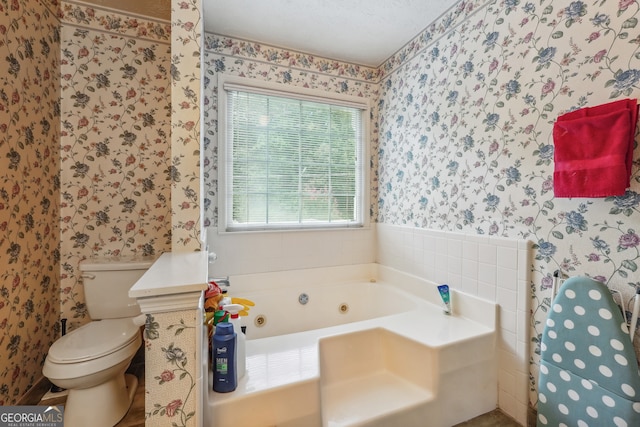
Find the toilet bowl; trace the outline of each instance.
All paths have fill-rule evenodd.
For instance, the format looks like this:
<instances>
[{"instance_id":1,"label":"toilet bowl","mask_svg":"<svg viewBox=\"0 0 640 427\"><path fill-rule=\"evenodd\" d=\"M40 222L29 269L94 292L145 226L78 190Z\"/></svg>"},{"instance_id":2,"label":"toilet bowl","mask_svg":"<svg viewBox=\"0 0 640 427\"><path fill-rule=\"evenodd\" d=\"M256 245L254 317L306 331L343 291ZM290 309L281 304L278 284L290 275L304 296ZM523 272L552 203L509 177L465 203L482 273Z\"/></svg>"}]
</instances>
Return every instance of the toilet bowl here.
<instances>
[{"instance_id":1,"label":"toilet bowl","mask_svg":"<svg viewBox=\"0 0 640 427\"><path fill-rule=\"evenodd\" d=\"M139 319L126 318L93 321L77 329L62 337L53 344L43 366L43 373L52 383L69 391L64 411L65 427L85 426L112 427L126 415L137 386L137 377L124 373L142 342Z\"/></svg>"}]
</instances>

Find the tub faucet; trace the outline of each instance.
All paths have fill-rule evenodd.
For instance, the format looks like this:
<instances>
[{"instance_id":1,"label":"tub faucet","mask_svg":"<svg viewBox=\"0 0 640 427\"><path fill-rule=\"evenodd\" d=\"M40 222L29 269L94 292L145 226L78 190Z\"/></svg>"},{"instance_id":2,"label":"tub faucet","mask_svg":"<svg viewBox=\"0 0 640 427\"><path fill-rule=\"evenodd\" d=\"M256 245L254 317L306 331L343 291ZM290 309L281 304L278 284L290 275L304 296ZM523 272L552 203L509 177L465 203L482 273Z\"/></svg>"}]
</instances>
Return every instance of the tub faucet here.
<instances>
[{"instance_id":1,"label":"tub faucet","mask_svg":"<svg viewBox=\"0 0 640 427\"><path fill-rule=\"evenodd\" d=\"M222 278L216 278L210 279L214 282L219 286L222 287L230 287L230 283L229 276Z\"/></svg>"}]
</instances>

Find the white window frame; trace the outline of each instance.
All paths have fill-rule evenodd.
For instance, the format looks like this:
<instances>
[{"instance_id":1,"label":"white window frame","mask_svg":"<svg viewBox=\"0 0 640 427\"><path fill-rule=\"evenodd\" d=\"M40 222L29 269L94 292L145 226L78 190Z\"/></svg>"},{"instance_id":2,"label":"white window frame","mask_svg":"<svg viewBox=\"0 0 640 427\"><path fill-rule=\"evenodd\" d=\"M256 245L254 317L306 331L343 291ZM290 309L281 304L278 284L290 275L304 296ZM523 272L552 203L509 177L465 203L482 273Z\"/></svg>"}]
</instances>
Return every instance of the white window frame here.
<instances>
[{"instance_id":1,"label":"white window frame","mask_svg":"<svg viewBox=\"0 0 640 427\"><path fill-rule=\"evenodd\" d=\"M369 164L370 158L369 154L370 136L369 130L370 114L370 100L366 98L293 86L230 75L220 74L218 78L217 92L218 98L218 215L218 233L256 232L310 230L328 230L362 228L368 228L370 219L369 210L370 201ZM361 110L361 159L359 159L360 188L356 189L359 202L359 210L356 214L356 221L347 223L296 224L286 225L279 224L272 225L229 227L229 210L227 192L228 185L227 168L227 115L228 103L227 94L228 90L237 90L275 96L353 107Z\"/></svg>"}]
</instances>

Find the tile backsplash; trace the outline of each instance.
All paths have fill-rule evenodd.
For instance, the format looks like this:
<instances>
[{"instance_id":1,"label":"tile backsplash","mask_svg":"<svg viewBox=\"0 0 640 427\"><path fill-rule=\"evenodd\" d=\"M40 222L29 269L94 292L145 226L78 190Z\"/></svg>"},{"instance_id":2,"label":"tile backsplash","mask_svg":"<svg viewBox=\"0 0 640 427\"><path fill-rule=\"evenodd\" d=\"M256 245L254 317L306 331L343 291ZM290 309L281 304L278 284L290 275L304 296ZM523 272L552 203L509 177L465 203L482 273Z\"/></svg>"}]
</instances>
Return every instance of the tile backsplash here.
<instances>
[{"instance_id":1,"label":"tile backsplash","mask_svg":"<svg viewBox=\"0 0 640 427\"><path fill-rule=\"evenodd\" d=\"M375 227L349 230L320 231L254 232L217 233L217 229L209 228L207 239L209 250L216 253L218 259L210 265L209 271L211 277L322 267L368 263L375 262Z\"/></svg>"}]
</instances>

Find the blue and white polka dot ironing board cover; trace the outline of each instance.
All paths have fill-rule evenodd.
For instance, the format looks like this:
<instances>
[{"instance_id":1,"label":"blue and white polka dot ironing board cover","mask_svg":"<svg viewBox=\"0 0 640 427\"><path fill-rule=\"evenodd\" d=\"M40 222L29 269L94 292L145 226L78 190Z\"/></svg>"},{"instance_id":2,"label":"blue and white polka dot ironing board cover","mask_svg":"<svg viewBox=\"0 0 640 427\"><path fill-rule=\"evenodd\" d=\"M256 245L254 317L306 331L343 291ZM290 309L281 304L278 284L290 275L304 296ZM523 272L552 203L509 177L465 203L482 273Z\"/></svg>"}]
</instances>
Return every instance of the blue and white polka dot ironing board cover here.
<instances>
[{"instance_id":1,"label":"blue and white polka dot ironing board cover","mask_svg":"<svg viewBox=\"0 0 640 427\"><path fill-rule=\"evenodd\" d=\"M541 360L538 390L538 417L537 426L596 427L640 427L640 376L637 362L628 330L618 306L614 301L608 288L603 284L587 277L573 277L566 280L560 289L549 314L541 341Z\"/></svg>"}]
</instances>

